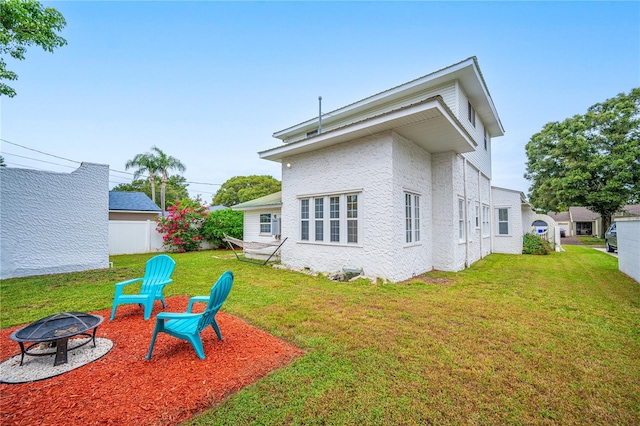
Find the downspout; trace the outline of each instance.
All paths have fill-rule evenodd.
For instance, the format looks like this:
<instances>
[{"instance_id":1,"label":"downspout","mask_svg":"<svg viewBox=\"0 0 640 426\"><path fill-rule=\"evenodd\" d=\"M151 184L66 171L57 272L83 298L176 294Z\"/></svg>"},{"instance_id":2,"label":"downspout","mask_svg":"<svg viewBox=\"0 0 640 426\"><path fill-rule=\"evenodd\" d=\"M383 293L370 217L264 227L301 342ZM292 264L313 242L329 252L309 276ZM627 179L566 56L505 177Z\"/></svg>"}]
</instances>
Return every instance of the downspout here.
<instances>
[{"instance_id":1,"label":"downspout","mask_svg":"<svg viewBox=\"0 0 640 426\"><path fill-rule=\"evenodd\" d=\"M478 169L478 183L477 187L478 199L478 218L477 218L479 226L480 231L479 240L479 244L480 256L481 260L484 257L483 252L483 236L482 213L482 203L481 184L482 172Z\"/></svg>"},{"instance_id":2,"label":"downspout","mask_svg":"<svg viewBox=\"0 0 640 426\"><path fill-rule=\"evenodd\" d=\"M469 234L469 218L467 192L467 181L466 177L467 159L463 156L463 187L464 203L465 221L465 225L466 230L465 235L465 268L469 268L469 241L470 243Z\"/></svg>"},{"instance_id":3,"label":"downspout","mask_svg":"<svg viewBox=\"0 0 640 426\"><path fill-rule=\"evenodd\" d=\"M494 237L493 224L495 219L494 215L493 200L493 192L491 184L491 179L489 182L489 219L490 247L490 253L493 253L494 249Z\"/></svg>"}]
</instances>

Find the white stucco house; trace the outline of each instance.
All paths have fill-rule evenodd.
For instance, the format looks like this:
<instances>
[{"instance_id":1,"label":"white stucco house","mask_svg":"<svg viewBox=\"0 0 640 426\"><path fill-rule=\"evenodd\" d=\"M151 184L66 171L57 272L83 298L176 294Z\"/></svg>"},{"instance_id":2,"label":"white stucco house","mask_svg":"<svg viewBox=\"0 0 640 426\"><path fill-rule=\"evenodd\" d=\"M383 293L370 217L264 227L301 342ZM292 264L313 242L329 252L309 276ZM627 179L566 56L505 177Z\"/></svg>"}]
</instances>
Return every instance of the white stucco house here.
<instances>
[{"instance_id":1,"label":"white stucco house","mask_svg":"<svg viewBox=\"0 0 640 426\"><path fill-rule=\"evenodd\" d=\"M255 203L233 207L245 211L245 240L274 239L267 231L267 220L280 215L279 233L289 241L282 246L281 261L285 265L325 272L335 272L344 269L362 269L365 275L401 281L431 270L459 271L492 252L522 253L522 233L530 231L531 212L521 192L491 187L492 139L503 135L504 129L476 59L472 57L453 65L275 133L282 144L259 153L260 158L282 163L282 189L279 199L269 199L269 205Z\"/></svg>"}]
</instances>

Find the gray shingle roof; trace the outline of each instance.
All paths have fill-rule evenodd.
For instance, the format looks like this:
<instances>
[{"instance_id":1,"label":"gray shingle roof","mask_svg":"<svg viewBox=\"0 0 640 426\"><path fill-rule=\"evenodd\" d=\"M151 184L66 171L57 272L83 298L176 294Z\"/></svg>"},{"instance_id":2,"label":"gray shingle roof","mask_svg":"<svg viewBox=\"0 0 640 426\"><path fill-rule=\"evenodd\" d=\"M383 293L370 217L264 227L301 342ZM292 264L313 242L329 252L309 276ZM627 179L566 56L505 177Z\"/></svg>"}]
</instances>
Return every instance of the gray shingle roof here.
<instances>
[{"instance_id":1,"label":"gray shingle roof","mask_svg":"<svg viewBox=\"0 0 640 426\"><path fill-rule=\"evenodd\" d=\"M137 192L109 191L109 210L136 211L157 212L162 211L145 193Z\"/></svg>"}]
</instances>

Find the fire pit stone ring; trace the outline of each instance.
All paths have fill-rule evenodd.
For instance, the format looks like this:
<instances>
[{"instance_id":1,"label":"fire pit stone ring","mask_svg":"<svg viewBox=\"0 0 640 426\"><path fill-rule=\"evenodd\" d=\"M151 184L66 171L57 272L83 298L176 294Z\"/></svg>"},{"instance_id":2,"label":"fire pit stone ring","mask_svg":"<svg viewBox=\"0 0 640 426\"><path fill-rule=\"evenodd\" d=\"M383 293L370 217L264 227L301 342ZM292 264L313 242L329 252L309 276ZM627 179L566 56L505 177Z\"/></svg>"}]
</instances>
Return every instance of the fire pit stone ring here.
<instances>
[{"instance_id":1,"label":"fire pit stone ring","mask_svg":"<svg viewBox=\"0 0 640 426\"><path fill-rule=\"evenodd\" d=\"M19 343L21 351L21 360L20 364L22 367L25 354L31 356L45 356L55 354L54 366L56 366L67 363L67 354L68 350L74 350L92 341L94 347L96 346L95 339L97 328L103 321L103 317L87 313L77 312L61 312L36 321L11 333L9 338ZM34 346L51 341L55 346L55 352L38 353L28 352ZM68 348L68 342L70 338L78 335L89 337L84 343ZM31 343L29 346L25 347L25 343Z\"/></svg>"}]
</instances>

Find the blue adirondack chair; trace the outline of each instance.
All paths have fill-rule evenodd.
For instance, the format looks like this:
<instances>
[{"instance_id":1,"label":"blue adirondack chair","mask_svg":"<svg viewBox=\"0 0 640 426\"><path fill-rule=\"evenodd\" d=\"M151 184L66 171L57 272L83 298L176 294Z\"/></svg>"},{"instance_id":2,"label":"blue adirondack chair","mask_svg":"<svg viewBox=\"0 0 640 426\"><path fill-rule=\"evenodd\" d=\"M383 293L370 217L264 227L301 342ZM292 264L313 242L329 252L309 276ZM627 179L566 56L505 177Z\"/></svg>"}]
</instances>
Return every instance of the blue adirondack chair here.
<instances>
[{"instance_id":1,"label":"blue adirondack chair","mask_svg":"<svg viewBox=\"0 0 640 426\"><path fill-rule=\"evenodd\" d=\"M114 319L117 306L123 304L137 304L144 307L144 319L149 320L155 300L160 300L164 309L166 307L164 298L162 293L165 286L173 281L170 277L175 267L175 261L167 255L162 254L154 257L147 261L145 273L144 277L129 280L115 284L116 288L112 310L112 314L110 320ZM142 281L141 289L139 294L123 294L123 288L127 285Z\"/></svg>"},{"instance_id":2,"label":"blue adirondack chair","mask_svg":"<svg viewBox=\"0 0 640 426\"><path fill-rule=\"evenodd\" d=\"M215 316L226 299L232 287L234 277L232 271L225 271L220 277L212 288L209 296L197 296L191 298L186 313L176 313L162 312L157 315L156 325L154 331L148 354L145 358L150 360L158 332L159 333L166 333L180 339L186 340L191 343L200 359L205 359L204 351L200 333L210 325L214 330L219 340L223 339L218 325L215 319ZM201 313L190 313L194 302L207 302L206 309Z\"/></svg>"}]
</instances>

